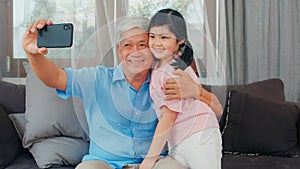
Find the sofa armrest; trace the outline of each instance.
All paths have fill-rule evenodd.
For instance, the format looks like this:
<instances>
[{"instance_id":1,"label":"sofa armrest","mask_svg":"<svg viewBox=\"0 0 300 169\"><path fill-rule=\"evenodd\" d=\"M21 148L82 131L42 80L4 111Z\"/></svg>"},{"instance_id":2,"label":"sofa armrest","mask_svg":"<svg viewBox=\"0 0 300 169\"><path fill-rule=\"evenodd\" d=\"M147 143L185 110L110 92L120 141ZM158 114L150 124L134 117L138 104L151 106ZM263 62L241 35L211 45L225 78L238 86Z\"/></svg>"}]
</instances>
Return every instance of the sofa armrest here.
<instances>
[{"instance_id":1,"label":"sofa armrest","mask_svg":"<svg viewBox=\"0 0 300 169\"><path fill-rule=\"evenodd\" d=\"M298 111L298 115L297 128L297 142L299 146L300 144L300 103L286 101L286 103L291 104L296 106Z\"/></svg>"}]
</instances>

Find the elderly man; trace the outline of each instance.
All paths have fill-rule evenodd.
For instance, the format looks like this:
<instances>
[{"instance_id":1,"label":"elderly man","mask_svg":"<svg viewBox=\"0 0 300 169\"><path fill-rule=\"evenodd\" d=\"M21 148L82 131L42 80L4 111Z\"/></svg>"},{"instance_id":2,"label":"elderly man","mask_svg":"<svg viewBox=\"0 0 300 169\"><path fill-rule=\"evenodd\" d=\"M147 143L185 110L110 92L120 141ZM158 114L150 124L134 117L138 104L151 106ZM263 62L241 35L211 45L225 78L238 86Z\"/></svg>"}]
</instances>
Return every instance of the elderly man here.
<instances>
[{"instance_id":1,"label":"elderly man","mask_svg":"<svg viewBox=\"0 0 300 169\"><path fill-rule=\"evenodd\" d=\"M29 27L23 38L23 47L27 55L32 68L41 81L50 87L56 88L58 95L62 98L67 98L71 96L79 97L83 101L89 129L90 141L89 154L85 155L82 163L77 166L78 169L83 169L138 168L138 166L146 155L152 140L157 122L157 118L152 106L152 101L149 92L150 69L153 61L153 57L148 47L148 19L141 17L136 17L123 20L118 26L117 34L120 39L117 48L118 55L122 62L117 68L110 68L103 66L92 67L75 70L71 68L61 69L44 56L49 52L46 48L37 48L37 30L42 28L46 25L51 25L52 21L38 21ZM170 79L168 84L165 86L169 95L168 99L172 99L193 97L203 100L211 106L211 100L216 100L214 95L207 92L199 86L183 72L174 72L180 75L179 79ZM179 163L169 157L165 157L166 151L161 152L162 157L156 164L154 168L160 169L167 168L178 169L183 168ZM215 103L220 107L219 101Z\"/></svg>"}]
</instances>

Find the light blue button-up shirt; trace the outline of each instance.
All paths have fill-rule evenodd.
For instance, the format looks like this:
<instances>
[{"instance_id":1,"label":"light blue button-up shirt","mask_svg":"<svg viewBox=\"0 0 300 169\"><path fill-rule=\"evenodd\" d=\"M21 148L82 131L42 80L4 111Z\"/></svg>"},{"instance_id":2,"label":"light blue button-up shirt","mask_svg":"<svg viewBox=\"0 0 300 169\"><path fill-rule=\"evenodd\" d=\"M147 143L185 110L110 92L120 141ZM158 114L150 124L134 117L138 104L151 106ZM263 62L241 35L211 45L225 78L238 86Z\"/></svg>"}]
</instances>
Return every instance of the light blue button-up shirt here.
<instances>
[{"instance_id":1,"label":"light blue button-up shirt","mask_svg":"<svg viewBox=\"0 0 300 169\"><path fill-rule=\"evenodd\" d=\"M76 96L83 100L85 110L89 129L90 141L89 154L84 156L84 160L102 160L106 162L113 168L122 168L125 164L139 163L143 160L150 146L157 122L157 118L152 106L152 101L149 92L150 72L147 79L138 91L133 88L125 79L122 69L122 63L116 68L109 68L102 66L74 70L71 68L66 68L67 76L67 84L66 91L61 91L57 90L58 95L62 98L67 98L71 96Z\"/></svg>"}]
</instances>

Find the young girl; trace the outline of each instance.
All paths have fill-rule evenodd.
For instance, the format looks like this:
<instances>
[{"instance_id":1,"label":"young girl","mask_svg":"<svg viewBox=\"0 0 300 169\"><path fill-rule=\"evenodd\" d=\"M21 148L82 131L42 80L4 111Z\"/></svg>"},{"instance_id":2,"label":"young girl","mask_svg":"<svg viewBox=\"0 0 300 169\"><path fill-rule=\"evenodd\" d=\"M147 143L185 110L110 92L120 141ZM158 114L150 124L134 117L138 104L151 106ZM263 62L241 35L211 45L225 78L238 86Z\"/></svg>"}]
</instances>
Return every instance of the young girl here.
<instances>
[{"instance_id":1,"label":"young girl","mask_svg":"<svg viewBox=\"0 0 300 169\"><path fill-rule=\"evenodd\" d=\"M167 140L169 147L169 155L184 165L185 167L193 169L221 169L222 143L217 119L213 111L204 103L195 99L187 99L171 101L164 101L165 96L163 90L164 81L168 78L173 77L172 71L176 69L181 69L189 73L192 78L199 83L198 78L190 66L193 59L193 50L188 40L185 20L179 12L171 9L164 9L157 12L151 19L149 27L149 46L157 61L151 76L150 91L151 96L154 102L154 106L159 120L151 146L144 160L140 166L140 169L149 169L153 167L157 159Z\"/></svg>"}]
</instances>

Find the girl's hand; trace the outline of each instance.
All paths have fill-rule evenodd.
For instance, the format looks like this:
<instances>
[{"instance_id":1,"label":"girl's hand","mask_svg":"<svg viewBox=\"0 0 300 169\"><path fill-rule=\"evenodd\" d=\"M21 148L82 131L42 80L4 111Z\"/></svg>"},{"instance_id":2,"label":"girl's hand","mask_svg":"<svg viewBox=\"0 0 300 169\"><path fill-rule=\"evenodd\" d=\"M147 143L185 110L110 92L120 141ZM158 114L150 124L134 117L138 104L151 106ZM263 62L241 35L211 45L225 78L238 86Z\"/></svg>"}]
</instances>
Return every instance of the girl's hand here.
<instances>
[{"instance_id":1,"label":"girl's hand","mask_svg":"<svg viewBox=\"0 0 300 169\"><path fill-rule=\"evenodd\" d=\"M30 26L29 26L24 35L22 41L22 46L25 52L29 55L34 56L32 55L37 55L41 54L44 55L48 53L48 52L47 48L38 48L37 45L37 35L38 29L42 29L45 25L49 25L53 24L52 21L46 20L38 20L33 24Z\"/></svg>"},{"instance_id":2,"label":"girl's hand","mask_svg":"<svg viewBox=\"0 0 300 169\"><path fill-rule=\"evenodd\" d=\"M156 162L154 162L150 160L144 159L144 160L139 167L139 169L152 169L155 163Z\"/></svg>"}]
</instances>

